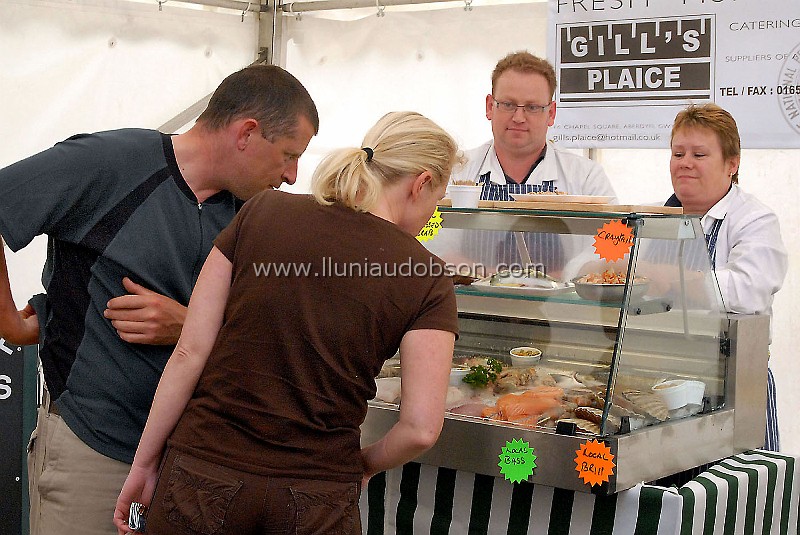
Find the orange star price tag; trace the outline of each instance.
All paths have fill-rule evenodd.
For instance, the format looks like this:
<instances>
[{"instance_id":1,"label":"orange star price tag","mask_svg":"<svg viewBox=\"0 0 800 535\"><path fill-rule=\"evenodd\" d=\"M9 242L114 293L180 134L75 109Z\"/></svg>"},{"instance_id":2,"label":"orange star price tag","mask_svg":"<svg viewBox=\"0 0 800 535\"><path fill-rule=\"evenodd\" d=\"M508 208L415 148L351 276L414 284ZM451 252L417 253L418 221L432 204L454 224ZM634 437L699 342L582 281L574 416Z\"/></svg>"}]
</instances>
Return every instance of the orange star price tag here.
<instances>
[{"instance_id":1,"label":"orange star price tag","mask_svg":"<svg viewBox=\"0 0 800 535\"><path fill-rule=\"evenodd\" d=\"M574 460L576 463L576 469L580 477L586 484L593 485L599 485L608 481L613 472L615 466L614 457L609 448L605 443L594 440L581 444L580 449L576 451L577 456Z\"/></svg>"},{"instance_id":2,"label":"orange star price tag","mask_svg":"<svg viewBox=\"0 0 800 535\"><path fill-rule=\"evenodd\" d=\"M601 227L595 236L594 248L597 254L608 262L612 262L621 259L630 252L633 244L633 238L632 229L630 228L620 220L612 220Z\"/></svg>"}]
</instances>

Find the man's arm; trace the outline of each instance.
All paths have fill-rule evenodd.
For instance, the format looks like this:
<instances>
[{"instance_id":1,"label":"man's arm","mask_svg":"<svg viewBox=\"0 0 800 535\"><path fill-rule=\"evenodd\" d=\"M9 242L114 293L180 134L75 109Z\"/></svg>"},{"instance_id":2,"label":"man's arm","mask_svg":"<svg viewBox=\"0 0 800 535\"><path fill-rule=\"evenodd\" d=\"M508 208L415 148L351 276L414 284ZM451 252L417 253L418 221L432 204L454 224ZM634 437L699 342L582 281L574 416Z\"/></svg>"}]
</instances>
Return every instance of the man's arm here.
<instances>
[{"instance_id":1,"label":"man's arm","mask_svg":"<svg viewBox=\"0 0 800 535\"><path fill-rule=\"evenodd\" d=\"M22 310L17 311L10 288L7 264L4 251L5 247L0 236L0 336L12 344L23 345L34 344L38 342L39 334L39 327L38 320L32 307L28 305Z\"/></svg>"},{"instance_id":2,"label":"man's arm","mask_svg":"<svg viewBox=\"0 0 800 535\"><path fill-rule=\"evenodd\" d=\"M163 345L175 345L179 339L186 316L187 308L171 299L146 288L125 277L122 282L124 287L129 293L109 300L104 315L112 324L117 331L121 339L129 343Z\"/></svg>"}]
</instances>

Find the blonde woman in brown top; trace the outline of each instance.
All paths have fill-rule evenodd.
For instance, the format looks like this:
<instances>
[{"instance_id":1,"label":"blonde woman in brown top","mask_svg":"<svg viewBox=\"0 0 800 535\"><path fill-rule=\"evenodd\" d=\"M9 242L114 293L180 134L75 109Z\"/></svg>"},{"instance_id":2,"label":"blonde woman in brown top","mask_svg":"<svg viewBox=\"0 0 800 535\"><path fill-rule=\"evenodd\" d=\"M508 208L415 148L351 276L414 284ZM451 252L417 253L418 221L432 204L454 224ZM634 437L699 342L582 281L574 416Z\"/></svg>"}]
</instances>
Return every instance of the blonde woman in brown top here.
<instances>
[{"instance_id":1,"label":"blonde woman in brown top","mask_svg":"<svg viewBox=\"0 0 800 535\"><path fill-rule=\"evenodd\" d=\"M443 422L445 397L457 323L455 296L443 264L415 239L443 195L450 172L458 157L455 141L430 120L413 112L395 112L384 117L365 135L363 147L337 151L320 164L313 178L313 197L272 192L252 198L219 237L198 279L180 340L165 370L129 476L119 498L114 521L120 533L127 533L128 506L135 500L149 505L148 534L361 533L358 504L361 481L376 473L411 460L435 443ZM382 364L400 348L403 396L398 423L379 441L361 449L359 428L376 388L374 379Z\"/></svg>"}]
</instances>

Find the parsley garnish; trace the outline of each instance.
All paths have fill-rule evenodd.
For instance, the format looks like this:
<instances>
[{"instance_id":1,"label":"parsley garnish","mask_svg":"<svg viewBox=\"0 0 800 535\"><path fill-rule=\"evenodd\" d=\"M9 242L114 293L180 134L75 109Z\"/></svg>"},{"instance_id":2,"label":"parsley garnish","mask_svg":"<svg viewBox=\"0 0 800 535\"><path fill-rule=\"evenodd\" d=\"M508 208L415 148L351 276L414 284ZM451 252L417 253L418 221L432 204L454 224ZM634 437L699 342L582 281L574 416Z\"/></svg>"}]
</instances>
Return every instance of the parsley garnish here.
<instances>
[{"instance_id":1,"label":"parsley garnish","mask_svg":"<svg viewBox=\"0 0 800 535\"><path fill-rule=\"evenodd\" d=\"M497 374L502 371L502 362L494 358L487 358L487 365L476 365L470 366L470 372L463 378L463 382L479 387L485 386L497 379Z\"/></svg>"}]
</instances>

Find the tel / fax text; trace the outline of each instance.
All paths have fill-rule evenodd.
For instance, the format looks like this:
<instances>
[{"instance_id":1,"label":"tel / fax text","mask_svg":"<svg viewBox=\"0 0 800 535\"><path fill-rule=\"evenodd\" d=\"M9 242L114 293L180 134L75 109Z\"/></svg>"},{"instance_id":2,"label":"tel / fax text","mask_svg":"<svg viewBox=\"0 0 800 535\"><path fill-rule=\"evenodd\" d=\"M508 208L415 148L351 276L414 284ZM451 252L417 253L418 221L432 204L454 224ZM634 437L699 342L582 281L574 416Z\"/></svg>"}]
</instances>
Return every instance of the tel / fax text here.
<instances>
[{"instance_id":1,"label":"tel / fax text","mask_svg":"<svg viewBox=\"0 0 800 535\"><path fill-rule=\"evenodd\" d=\"M773 87L765 85L759 85L757 86L741 86L719 87L720 95L725 97L740 96L756 96L779 95L800 95L800 85L778 85Z\"/></svg>"}]
</instances>

